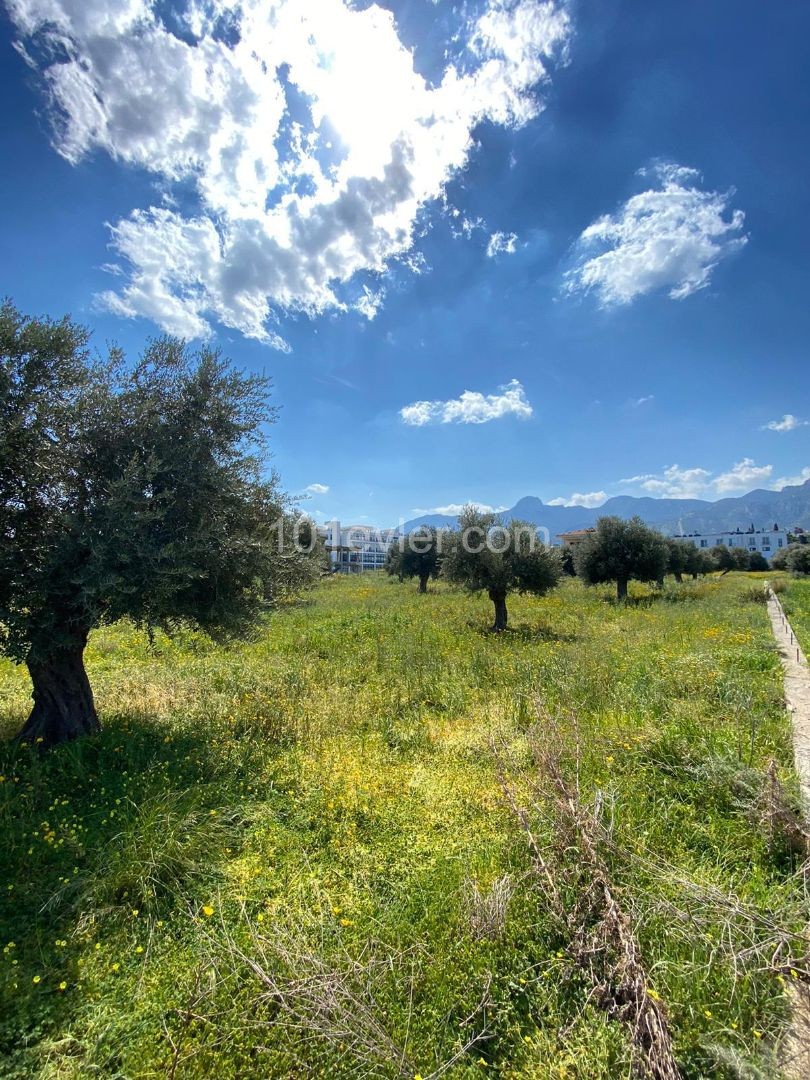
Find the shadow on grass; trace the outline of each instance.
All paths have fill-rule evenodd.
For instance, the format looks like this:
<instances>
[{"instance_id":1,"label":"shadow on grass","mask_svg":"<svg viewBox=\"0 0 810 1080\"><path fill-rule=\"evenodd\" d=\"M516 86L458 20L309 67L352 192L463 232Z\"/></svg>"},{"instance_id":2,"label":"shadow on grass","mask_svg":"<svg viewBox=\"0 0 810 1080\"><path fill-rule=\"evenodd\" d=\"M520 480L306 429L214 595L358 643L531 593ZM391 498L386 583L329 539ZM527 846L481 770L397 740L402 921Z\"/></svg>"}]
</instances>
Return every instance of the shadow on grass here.
<instances>
[{"instance_id":1,"label":"shadow on grass","mask_svg":"<svg viewBox=\"0 0 810 1080\"><path fill-rule=\"evenodd\" d=\"M622 599L618 598L615 593L601 595L602 602L611 607L621 609L649 608L667 599L666 595L664 591L655 591L648 594L630 595Z\"/></svg>"},{"instance_id":2,"label":"shadow on grass","mask_svg":"<svg viewBox=\"0 0 810 1080\"><path fill-rule=\"evenodd\" d=\"M533 642L541 642L574 643L581 640L581 635L556 631L545 625L532 625L520 624L513 626L508 626L506 630L498 632L494 631L491 626L484 626L480 622L470 619L466 624L480 636L499 640L503 642L520 642L529 644Z\"/></svg>"},{"instance_id":3,"label":"shadow on grass","mask_svg":"<svg viewBox=\"0 0 810 1080\"><path fill-rule=\"evenodd\" d=\"M9 740L0 744L0 833L3 837L0 878L0 931L5 992L0 997L0 1059L9 1062L10 1075L30 1075L36 1044L69 1029L72 1016L84 1004L80 979L87 968L78 963L101 928L114 938L148 931L157 919L188 912L219 878L220 868L242 845L256 800L278 805L279 818L289 813L290 800L276 791L271 775L281 744L240 738L218 726L174 728L137 715L109 717L104 731L43 753ZM259 796L256 778L265 779Z\"/></svg>"}]
</instances>

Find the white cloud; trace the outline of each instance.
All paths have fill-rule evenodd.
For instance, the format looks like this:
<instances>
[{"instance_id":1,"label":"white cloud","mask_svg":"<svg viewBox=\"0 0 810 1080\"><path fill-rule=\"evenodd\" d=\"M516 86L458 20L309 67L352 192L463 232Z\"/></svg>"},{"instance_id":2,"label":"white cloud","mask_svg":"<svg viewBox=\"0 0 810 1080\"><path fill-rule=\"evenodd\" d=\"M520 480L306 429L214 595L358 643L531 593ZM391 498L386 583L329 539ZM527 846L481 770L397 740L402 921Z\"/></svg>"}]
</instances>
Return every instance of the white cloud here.
<instances>
[{"instance_id":1,"label":"white cloud","mask_svg":"<svg viewBox=\"0 0 810 1080\"><path fill-rule=\"evenodd\" d=\"M318 495L327 494L330 490L330 486L319 483L311 483L304 490L306 493Z\"/></svg>"},{"instance_id":2,"label":"white cloud","mask_svg":"<svg viewBox=\"0 0 810 1080\"><path fill-rule=\"evenodd\" d=\"M761 486L767 483L772 475L773 469L772 465L756 466L752 458L744 458L728 471L719 475L712 480L712 486L718 495L724 495L740 491L748 491L755 487Z\"/></svg>"},{"instance_id":3,"label":"white cloud","mask_svg":"<svg viewBox=\"0 0 810 1080\"><path fill-rule=\"evenodd\" d=\"M172 332L195 338L209 334L211 318L280 349L286 347L277 329L279 313L341 311L353 306L371 318L383 297L366 293L353 305L344 290L358 272L382 273L396 258L413 267L415 222L422 207L441 197L447 180L464 167L473 145L472 131L481 120L516 128L543 108L536 91L555 55L563 60L571 26L562 0L491 0L474 23L459 22L454 50L460 57L430 83L414 69L413 52L400 41L393 15L375 4L362 8L344 0L304 4L297 0L185 0L173 17L159 0L6 0L22 49L44 81L53 118L55 147L71 164L100 149L122 165L151 171L163 189L162 203L137 209L112 225L112 244L128 276L100 300L119 315L147 317Z\"/></svg>"},{"instance_id":4,"label":"white cloud","mask_svg":"<svg viewBox=\"0 0 810 1080\"><path fill-rule=\"evenodd\" d=\"M635 407L640 407L654 400L654 395L650 394L651 395L642 396L634 400L630 403Z\"/></svg>"},{"instance_id":5,"label":"white cloud","mask_svg":"<svg viewBox=\"0 0 810 1080\"><path fill-rule=\"evenodd\" d=\"M799 486L810 480L810 466L805 466L800 473L791 477L782 477L775 480L772 486L776 490L780 490L785 487L790 486Z\"/></svg>"},{"instance_id":6,"label":"white cloud","mask_svg":"<svg viewBox=\"0 0 810 1080\"><path fill-rule=\"evenodd\" d=\"M696 170L672 164L662 164L652 170L659 185L632 197L613 215L605 215L586 228L579 240L579 260L575 268L566 274L565 292L594 290L605 307L629 303L637 297L665 288L672 299L681 299L708 285L713 271L720 260L743 247L748 238L741 234L745 217L741 210L730 211L729 204L733 192L704 191L699 188L700 175Z\"/></svg>"},{"instance_id":7,"label":"white cloud","mask_svg":"<svg viewBox=\"0 0 810 1080\"><path fill-rule=\"evenodd\" d=\"M549 500L548 505L552 506L579 507L594 508L602 505L610 496L605 491L597 491L588 493L574 493L568 498L561 497Z\"/></svg>"},{"instance_id":8,"label":"white cloud","mask_svg":"<svg viewBox=\"0 0 810 1080\"><path fill-rule=\"evenodd\" d=\"M415 515L420 516L436 514L451 516L458 516L466 506L472 506L483 513L502 513L509 508L505 506L495 506L470 500L464 503L454 503L431 508L416 508L411 512Z\"/></svg>"},{"instance_id":9,"label":"white cloud","mask_svg":"<svg viewBox=\"0 0 810 1080\"><path fill-rule=\"evenodd\" d=\"M705 497L708 479L712 475L709 471L698 467L683 469L677 465L672 465L664 470L662 474L646 474L621 480L622 485L639 485L644 492L657 497L678 498Z\"/></svg>"},{"instance_id":10,"label":"white cloud","mask_svg":"<svg viewBox=\"0 0 810 1080\"><path fill-rule=\"evenodd\" d=\"M676 464L668 467L659 474L643 474L620 480L620 485L638 487L651 496L666 498L694 498L711 499L739 492L746 492L768 483L773 471L772 465L757 466L753 459L746 457L732 466L728 471L715 475L709 470L700 467L682 468Z\"/></svg>"},{"instance_id":11,"label":"white cloud","mask_svg":"<svg viewBox=\"0 0 810 1080\"><path fill-rule=\"evenodd\" d=\"M423 426L430 423L448 423L481 424L512 414L524 419L531 417L534 410L525 395L524 389L518 380L514 379L500 388L501 393L485 395L479 392L465 390L458 398L445 401L419 401L400 409L400 416L404 423L413 426Z\"/></svg>"},{"instance_id":12,"label":"white cloud","mask_svg":"<svg viewBox=\"0 0 810 1080\"><path fill-rule=\"evenodd\" d=\"M496 232L491 235L487 246L486 253L487 257L493 257L499 254L514 254L516 249L517 239L517 235L513 233Z\"/></svg>"},{"instance_id":13,"label":"white cloud","mask_svg":"<svg viewBox=\"0 0 810 1080\"><path fill-rule=\"evenodd\" d=\"M359 299L355 302L354 307L357 311L370 321L374 319L384 301L386 293L384 289L380 289L376 291L370 290L367 286L363 286L363 292Z\"/></svg>"},{"instance_id":14,"label":"white cloud","mask_svg":"<svg viewBox=\"0 0 810 1080\"><path fill-rule=\"evenodd\" d=\"M781 420L773 420L764 425L764 429L782 433L791 431L802 426L807 426L809 422L798 418L792 414L784 414Z\"/></svg>"}]
</instances>

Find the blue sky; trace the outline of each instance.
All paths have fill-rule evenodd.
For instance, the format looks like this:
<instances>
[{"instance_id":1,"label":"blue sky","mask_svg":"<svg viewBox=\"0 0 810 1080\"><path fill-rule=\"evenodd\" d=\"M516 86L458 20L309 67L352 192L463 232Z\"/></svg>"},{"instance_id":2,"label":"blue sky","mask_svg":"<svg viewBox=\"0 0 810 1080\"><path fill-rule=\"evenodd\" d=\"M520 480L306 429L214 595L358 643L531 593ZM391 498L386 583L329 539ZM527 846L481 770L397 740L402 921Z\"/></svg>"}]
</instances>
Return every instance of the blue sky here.
<instances>
[{"instance_id":1,"label":"blue sky","mask_svg":"<svg viewBox=\"0 0 810 1080\"><path fill-rule=\"evenodd\" d=\"M3 250L0 289L28 313L71 314L92 327L97 345L116 340L134 357L148 337L165 330L217 343L236 364L272 375L281 417L273 432L274 463L292 493L315 487L308 506L320 516L384 524L470 500L505 508L524 495L595 505L613 493L718 497L810 478L810 259L810 146L805 125L810 109L810 7L735 0L515 2L295 3L290 0L160 0L0 0L0 59Z\"/></svg>"}]
</instances>

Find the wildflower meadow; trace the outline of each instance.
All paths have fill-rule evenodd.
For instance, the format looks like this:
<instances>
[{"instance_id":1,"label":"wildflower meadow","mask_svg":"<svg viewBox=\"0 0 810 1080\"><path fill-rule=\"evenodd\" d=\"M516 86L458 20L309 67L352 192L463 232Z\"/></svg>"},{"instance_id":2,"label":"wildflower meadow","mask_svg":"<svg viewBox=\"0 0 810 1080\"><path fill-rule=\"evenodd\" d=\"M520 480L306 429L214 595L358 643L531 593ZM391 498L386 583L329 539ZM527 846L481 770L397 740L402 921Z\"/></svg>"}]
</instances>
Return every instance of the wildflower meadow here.
<instances>
[{"instance_id":1,"label":"wildflower meadow","mask_svg":"<svg viewBox=\"0 0 810 1080\"><path fill-rule=\"evenodd\" d=\"M617 605L609 586L588 589L571 579L543 598L513 596L509 632L489 634L490 602L436 582L426 594L379 574L333 578L270 615L252 640L226 648L191 632L150 640L126 621L93 632L86 656L104 731L49 752L4 742L0 767L2 982L0 1070L4 1076L198 1078L346 1076L559 1077L630 1076L637 1053L604 970L610 942L584 950L597 925L577 904L597 880L606 880L643 965L646 999L665 1019L682 1076L776 1076L791 981L803 978L805 896L796 847L780 824L795 808L796 787L778 662L756 576L733 574L656 589L631 584L629 601ZM29 689L24 670L5 662L0 667L0 717L9 737L27 715ZM593 866L574 850L589 828L599 843ZM567 833L560 789L579 818L579 839ZM800 590L789 594L796 612L807 598Z\"/></svg>"}]
</instances>

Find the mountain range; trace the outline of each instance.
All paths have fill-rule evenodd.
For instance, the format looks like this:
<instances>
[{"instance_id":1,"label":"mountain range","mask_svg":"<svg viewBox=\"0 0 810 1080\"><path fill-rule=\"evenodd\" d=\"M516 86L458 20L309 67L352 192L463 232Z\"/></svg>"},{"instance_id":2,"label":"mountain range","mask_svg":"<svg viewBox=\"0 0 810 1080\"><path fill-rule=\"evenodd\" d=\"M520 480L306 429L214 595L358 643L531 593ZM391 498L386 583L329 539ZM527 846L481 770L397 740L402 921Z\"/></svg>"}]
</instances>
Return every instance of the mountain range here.
<instances>
[{"instance_id":1,"label":"mountain range","mask_svg":"<svg viewBox=\"0 0 810 1080\"><path fill-rule=\"evenodd\" d=\"M596 509L577 506L550 506L533 496L522 497L511 509L501 512L500 517L505 521L517 519L548 529L552 542L558 533L593 526L600 517L610 515L627 519L637 515L647 524L667 534L698 532L707 533L746 529L752 524L757 528L772 528L774 524L789 529L798 526L810 530L810 479L800 485L784 487L781 491L756 489L742 496L724 498L714 502L700 499L621 496L612 497ZM457 517L441 514L424 514L405 523L404 528L407 532L423 523L452 529L457 523Z\"/></svg>"}]
</instances>

